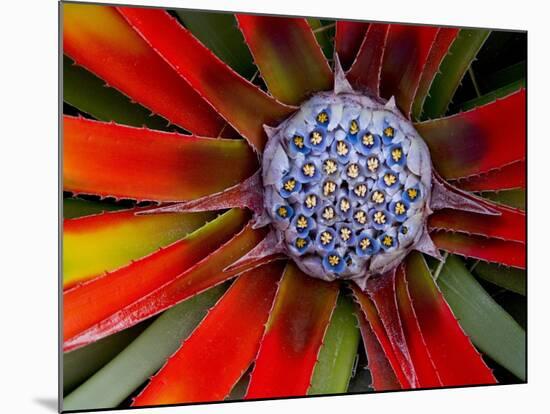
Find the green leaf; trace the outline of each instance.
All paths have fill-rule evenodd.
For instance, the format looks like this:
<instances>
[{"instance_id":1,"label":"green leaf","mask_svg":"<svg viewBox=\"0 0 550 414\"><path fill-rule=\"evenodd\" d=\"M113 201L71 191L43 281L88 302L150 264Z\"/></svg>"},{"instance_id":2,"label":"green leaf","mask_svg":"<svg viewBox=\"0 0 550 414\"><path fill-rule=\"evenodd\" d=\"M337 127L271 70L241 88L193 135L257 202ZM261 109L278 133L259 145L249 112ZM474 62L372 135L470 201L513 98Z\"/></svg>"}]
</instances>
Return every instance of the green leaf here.
<instances>
[{"instance_id":1,"label":"green leaf","mask_svg":"<svg viewBox=\"0 0 550 414\"><path fill-rule=\"evenodd\" d=\"M168 121L159 116L152 116L149 110L131 101L124 95L115 89L106 86L105 82L80 66L75 66L73 61L68 57L63 55L63 100L83 112L92 116L97 120L106 121L113 121L132 126L140 127L144 125L154 129L167 130Z\"/></svg>"},{"instance_id":2,"label":"green leaf","mask_svg":"<svg viewBox=\"0 0 550 414\"><path fill-rule=\"evenodd\" d=\"M246 371L237 383L233 388L230 394L226 399L228 401L239 401L244 400L246 393L250 380L250 369Z\"/></svg>"},{"instance_id":3,"label":"green leaf","mask_svg":"<svg viewBox=\"0 0 550 414\"><path fill-rule=\"evenodd\" d=\"M519 295L510 291L505 291L493 297L501 307L507 311L518 323L525 331L527 324L527 297Z\"/></svg>"},{"instance_id":4,"label":"green leaf","mask_svg":"<svg viewBox=\"0 0 550 414\"><path fill-rule=\"evenodd\" d=\"M181 20L192 33L198 39L221 59L242 76L249 79L253 76L256 70L251 54L237 25L236 19L233 14L214 12L207 12L183 10L174 10Z\"/></svg>"},{"instance_id":5,"label":"green leaf","mask_svg":"<svg viewBox=\"0 0 550 414\"><path fill-rule=\"evenodd\" d=\"M526 295L526 272L522 269L511 268L487 263L479 262L474 269L474 273L481 278L496 285L524 296Z\"/></svg>"},{"instance_id":6,"label":"green leaf","mask_svg":"<svg viewBox=\"0 0 550 414\"><path fill-rule=\"evenodd\" d=\"M72 391L112 359L142 332L149 323L144 322L131 328L105 338L87 346L63 355L63 392L65 396Z\"/></svg>"},{"instance_id":7,"label":"green leaf","mask_svg":"<svg viewBox=\"0 0 550 414\"><path fill-rule=\"evenodd\" d=\"M114 204L96 201L91 201L75 198L63 198L63 217L66 219L81 217L89 215L98 214L105 211L114 211L128 208Z\"/></svg>"},{"instance_id":8,"label":"green leaf","mask_svg":"<svg viewBox=\"0 0 550 414\"><path fill-rule=\"evenodd\" d=\"M517 63L500 70L490 75L486 76L483 83L484 89L489 91L500 88L526 78L526 61L522 61Z\"/></svg>"},{"instance_id":9,"label":"green leaf","mask_svg":"<svg viewBox=\"0 0 550 414\"><path fill-rule=\"evenodd\" d=\"M437 118L445 114L452 99L465 74L490 33L490 30L478 29L462 29L453 43L447 55L441 64L440 71L436 76L430 88L429 94L425 102L423 110L423 119Z\"/></svg>"},{"instance_id":10,"label":"green leaf","mask_svg":"<svg viewBox=\"0 0 550 414\"><path fill-rule=\"evenodd\" d=\"M360 393L373 392L372 383L372 377L370 372L367 366L361 366L357 368L355 375L351 378L349 387L347 392L354 393Z\"/></svg>"},{"instance_id":11,"label":"green leaf","mask_svg":"<svg viewBox=\"0 0 550 414\"><path fill-rule=\"evenodd\" d=\"M485 94L481 96L465 102L459 106L462 111L470 110L474 108L480 106L487 104L496 100L496 99L504 97L526 86L526 82L525 79L521 79L514 82L496 89L489 93Z\"/></svg>"},{"instance_id":12,"label":"green leaf","mask_svg":"<svg viewBox=\"0 0 550 414\"><path fill-rule=\"evenodd\" d=\"M489 355L492 359L522 380L525 380L526 362L526 341L525 332L516 321L495 302L469 272L459 258L455 256L449 256L438 277L437 283L463 329L470 337L473 343L483 352Z\"/></svg>"},{"instance_id":13,"label":"green leaf","mask_svg":"<svg viewBox=\"0 0 550 414\"><path fill-rule=\"evenodd\" d=\"M330 39L332 34L334 37L335 25L335 21L322 21L316 18L308 18L307 20L309 24L315 35L316 39L324 54L327 59L331 60L333 56L334 47Z\"/></svg>"},{"instance_id":14,"label":"green leaf","mask_svg":"<svg viewBox=\"0 0 550 414\"><path fill-rule=\"evenodd\" d=\"M515 189L511 190L504 190L496 192L483 192L481 195L484 197L501 204L507 205L511 207L520 209L525 211L526 207L526 194L524 189Z\"/></svg>"},{"instance_id":15,"label":"green leaf","mask_svg":"<svg viewBox=\"0 0 550 414\"><path fill-rule=\"evenodd\" d=\"M324 338L324 342L320 351L310 387L307 395L331 394L347 392L350 379L352 375L353 367L357 352L360 334L357 325L357 320L354 314L354 307L350 298L340 295L328 328Z\"/></svg>"},{"instance_id":16,"label":"green leaf","mask_svg":"<svg viewBox=\"0 0 550 414\"><path fill-rule=\"evenodd\" d=\"M106 365L65 398L63 402L63 410L99 409L116 407L131 394L166 362L167 358L175 352L203 318L206 314L209 308L213 306L225 290L227 285L220 285L181 303L166 311L127 347Z\"/></svg>"}]
</instances>

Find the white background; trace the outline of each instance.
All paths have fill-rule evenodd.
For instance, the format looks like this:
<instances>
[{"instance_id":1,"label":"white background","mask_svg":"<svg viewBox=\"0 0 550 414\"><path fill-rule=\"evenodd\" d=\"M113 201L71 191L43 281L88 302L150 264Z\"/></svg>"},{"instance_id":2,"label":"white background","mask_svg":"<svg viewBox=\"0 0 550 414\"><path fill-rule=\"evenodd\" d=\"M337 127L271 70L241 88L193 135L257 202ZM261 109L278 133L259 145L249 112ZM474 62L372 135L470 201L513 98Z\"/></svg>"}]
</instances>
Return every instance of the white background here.
<instances>
[{"instance_id":1,"label":"white background","mask_svg":"<svg viewBox=\"0 0 550 414\"><path fill-rule=\"evenodd\" d=\"M57 101L57 40L58 6L55 0L11 1L2 1L0 8L0 106L0 353L0 411L10 413L51 413L55 411L57 395ZM133 411L147 413L215 413L344 412L460 413L469 412L548 412L549 345L548 312L550 297L548 264L549 257L548 206L549 133L548 128L550 62L548 57L549 43L549 10L543 10L542 2L516 1L388 1L360 1L342 0L330 1L281 0L265 2L236 0L232 2L207 0L132 0L132 3L210 9L231 9L242 11L472 26L484 26L529 30L529 200L529 385L434 391L405 392L385 394L169 408Z\"/></svg>"}]
</instances>

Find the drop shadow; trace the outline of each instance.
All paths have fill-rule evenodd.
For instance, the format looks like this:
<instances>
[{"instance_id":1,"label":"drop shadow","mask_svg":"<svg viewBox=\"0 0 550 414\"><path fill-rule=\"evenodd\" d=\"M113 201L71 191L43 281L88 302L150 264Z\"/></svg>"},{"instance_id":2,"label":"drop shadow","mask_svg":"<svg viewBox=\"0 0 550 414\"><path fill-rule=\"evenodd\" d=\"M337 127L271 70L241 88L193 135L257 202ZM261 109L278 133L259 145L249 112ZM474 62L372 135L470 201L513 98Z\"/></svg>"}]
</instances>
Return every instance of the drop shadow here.
<instances>
[{"instance_id":1,"label":"drop shadow","mask_svg":"<svg viewBox=\"0 0 550 414\"><path fill-rule=\"evenodd\" d=\"M53 412L58 412L58 399L54 398L35 398L34 401L35 403L44 407Z\"/></svg>"}]
</instances>

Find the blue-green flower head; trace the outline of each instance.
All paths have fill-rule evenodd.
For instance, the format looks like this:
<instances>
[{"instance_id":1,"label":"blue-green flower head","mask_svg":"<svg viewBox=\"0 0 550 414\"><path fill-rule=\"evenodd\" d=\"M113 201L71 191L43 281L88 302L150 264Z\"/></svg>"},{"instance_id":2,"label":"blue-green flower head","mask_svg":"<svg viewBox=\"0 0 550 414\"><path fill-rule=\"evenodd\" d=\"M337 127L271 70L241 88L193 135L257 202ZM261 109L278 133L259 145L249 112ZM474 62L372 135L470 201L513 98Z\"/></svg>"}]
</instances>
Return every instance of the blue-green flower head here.
<instances>
[{"instance_id":1,"label":"blue-green flower head","mask_svg":"<svg viewBox=\"0 0 550 414\"><path fill-rule=\"evenodd\" d=\"M430 211L427 204L431 180L431 163L427 147L408 120L402 116L391 100L386 103L345 88L334 92L321 92L302 104L297 112L271 131L262 162L265 206L274 227L288 254L305 273L325 280L362 278L385 271L412 248L425 231L426 218Z\"/></svg>"}]
</instances>

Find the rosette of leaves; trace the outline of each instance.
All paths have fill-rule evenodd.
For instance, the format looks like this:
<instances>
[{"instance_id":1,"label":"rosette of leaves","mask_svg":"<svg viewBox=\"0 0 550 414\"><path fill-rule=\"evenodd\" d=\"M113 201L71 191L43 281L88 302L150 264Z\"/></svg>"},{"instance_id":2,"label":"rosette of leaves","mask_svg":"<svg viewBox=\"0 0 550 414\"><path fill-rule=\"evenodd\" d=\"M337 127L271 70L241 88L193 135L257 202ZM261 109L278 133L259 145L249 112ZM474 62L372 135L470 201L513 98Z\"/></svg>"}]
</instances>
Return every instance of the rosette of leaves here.
<instances>
[{"instance_id":1,"label":"rosette of leaves","mask_svg":"<svg viewBox=\"0 0 550 414\"><path fill-rule=\"evenodd\" d=\"M525 102L523 54L509 51L525 48L523 35L468 29L213 13L64 3L63 8L63 184L64 188L63 289L64 410L210 402L215 401L519 382L525 381L525 207ZM430 187L433 211L425 220L425 230L434 248L412 249L383 275L370 275L362 285L337 277L322 280L304 272L280 246L265 212L264 188L260 173L269 131L294 115L315 93L342 92L342 85L394 106L428 146L435 177Z\"/></svg>"}]
</instances>

